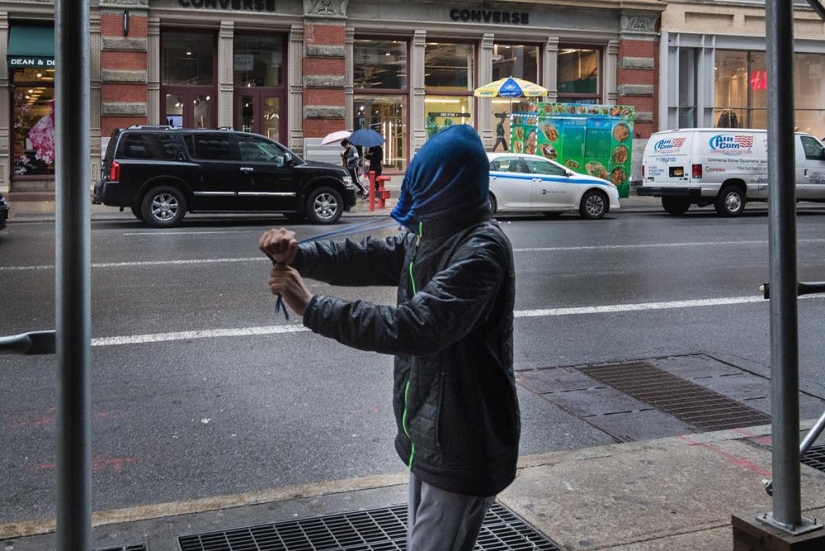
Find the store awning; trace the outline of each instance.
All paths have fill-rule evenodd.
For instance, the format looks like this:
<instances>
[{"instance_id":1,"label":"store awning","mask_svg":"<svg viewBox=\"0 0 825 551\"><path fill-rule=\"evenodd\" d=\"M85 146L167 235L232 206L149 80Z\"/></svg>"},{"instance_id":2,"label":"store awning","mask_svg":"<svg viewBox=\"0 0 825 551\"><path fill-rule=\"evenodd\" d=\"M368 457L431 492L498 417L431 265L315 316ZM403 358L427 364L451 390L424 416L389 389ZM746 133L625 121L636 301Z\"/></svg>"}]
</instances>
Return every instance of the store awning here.
<instances>
[{"instance_id":1,"label":"store awning","mask_svg":"<svg viewBox=\"0 0 825 551\"><path fill-rule=\"evenodd\" d=\"M9 32L9 41L7 53L7 62L9 67L16 68L25 68L54 67L54 28L50 26L18 25L11 24Z\"/></svg>"}]
</instances>

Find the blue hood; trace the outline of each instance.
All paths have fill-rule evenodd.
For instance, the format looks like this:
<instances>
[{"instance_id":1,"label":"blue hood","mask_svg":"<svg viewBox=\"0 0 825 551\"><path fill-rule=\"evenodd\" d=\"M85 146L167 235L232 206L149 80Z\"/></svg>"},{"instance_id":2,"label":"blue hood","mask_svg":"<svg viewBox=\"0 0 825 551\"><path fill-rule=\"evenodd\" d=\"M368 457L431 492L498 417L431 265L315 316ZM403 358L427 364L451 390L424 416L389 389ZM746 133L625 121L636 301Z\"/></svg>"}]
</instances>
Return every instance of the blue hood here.
<instances>
[{"instance_id":1,"label":"blue hood","mask_svg":"<svg viewBox=\"0 0 825 551\"><path fill-rule=\"evenodd\" d=\"M408 166L401 188L398 202L391 214L395 220L414 231L418 231L420 223L455 221L481 221L489 218L489 161L479 136L471 126L462 124L446 128L427 141Z\"/></svg>"}]
</instances>

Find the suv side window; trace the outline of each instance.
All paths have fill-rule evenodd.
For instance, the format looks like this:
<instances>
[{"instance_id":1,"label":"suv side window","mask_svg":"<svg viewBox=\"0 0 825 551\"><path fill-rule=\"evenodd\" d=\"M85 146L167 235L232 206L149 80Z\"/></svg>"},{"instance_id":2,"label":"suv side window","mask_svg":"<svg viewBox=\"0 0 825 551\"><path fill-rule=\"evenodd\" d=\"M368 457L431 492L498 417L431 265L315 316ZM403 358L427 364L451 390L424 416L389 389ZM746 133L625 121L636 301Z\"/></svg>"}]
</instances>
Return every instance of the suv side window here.
<instances>
[{"instance_id":1,"label":"suv side window","mask_svg":"<svg viewBox=\"0 0 825 551\"><path fill-rule=\"evenodd\" d=\"M279 148L273 143L255 136L251 135L238 134L237 137L242 161L255 162L273 162L279 165L284 163L285 152Z\"/></svg>"},{"instance_id":2,"label":"suv side window","mask_svg":"<svg viewBox=\"0 0 825 551\"><path fill-rule=\"evenodd\" d=\"M174 135L159 133L142 133L126 133L123 138L121 149L121 157L129 159L160 160L175 160L178 152L178 147Z\"/></svg>"},{"instance_id":3,"label":"suv side window","mask_svg":"<svg viewBox=\"0 0 825 551\"><path fill-rule=\"evenodd\" d=\"M232 159L230 140L229 134L204 134L198 133L187 137L184 141L190 156L194 159L219 161Z\"/></svg>"}]
</instances>

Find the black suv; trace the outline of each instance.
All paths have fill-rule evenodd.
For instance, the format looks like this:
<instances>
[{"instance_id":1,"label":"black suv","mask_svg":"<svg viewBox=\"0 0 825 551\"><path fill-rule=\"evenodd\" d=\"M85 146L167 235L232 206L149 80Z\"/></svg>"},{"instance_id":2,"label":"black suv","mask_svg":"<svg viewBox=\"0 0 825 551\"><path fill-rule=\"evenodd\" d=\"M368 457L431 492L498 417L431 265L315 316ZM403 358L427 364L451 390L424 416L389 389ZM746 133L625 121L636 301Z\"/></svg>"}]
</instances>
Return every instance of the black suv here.
<instances>
[{"instance_id":1,"label":"black suv","mask_svg":"<svg viewBox=\"0 0 825 551\"><path fill-rule=\"evenodd\" d=\"M297 220L305 218L316 224L333 224L356 204L356 190L346 170L331 164L305 161L284 146L261 135L230 130L212 130L138 126L113 131L101 167L101 180L94 185L93 203L130 209L137 218L154 227L171 227L179 224L187 212L278 212Z\"/></svg>"}]
</instances>

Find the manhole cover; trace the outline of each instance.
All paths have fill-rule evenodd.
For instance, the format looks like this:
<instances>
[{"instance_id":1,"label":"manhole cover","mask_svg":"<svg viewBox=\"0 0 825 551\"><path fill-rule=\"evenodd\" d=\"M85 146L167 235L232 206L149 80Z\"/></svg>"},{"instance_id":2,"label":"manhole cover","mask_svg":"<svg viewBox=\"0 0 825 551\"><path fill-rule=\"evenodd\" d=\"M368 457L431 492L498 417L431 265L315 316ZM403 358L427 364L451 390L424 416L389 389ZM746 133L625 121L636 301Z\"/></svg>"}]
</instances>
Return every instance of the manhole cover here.
<instances>
[{"instance_id":1,"label":"manhole cover","mask_svg":"<svg viewBox=\"0 0 825 551\"><path fill-rule=\"evenodd\" d=\"M770 416L720 394L655 367L647 362L630 362L578 368L580 372L678 419L687 424L704 431L712 431L746 427L757 425L770 424Z\"/></svg>"},{"instance_id":2,"label":"manhole cover","mask_svg":"<svg viewBox=\"0 0 825 551\"><path fill-rule=\"evenodd\" d=\"M323 550L370 551L406 551L406 533L407 505L398 505L393 507L325 516L251 527L178 537L181 551L319 551ZM487 513L474 551L505 551L509 550L558 551L557 546L507 508L496 501Z\"/></svg>"}]
</instances>

